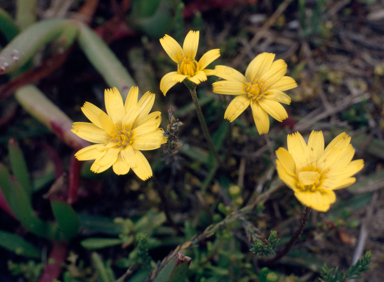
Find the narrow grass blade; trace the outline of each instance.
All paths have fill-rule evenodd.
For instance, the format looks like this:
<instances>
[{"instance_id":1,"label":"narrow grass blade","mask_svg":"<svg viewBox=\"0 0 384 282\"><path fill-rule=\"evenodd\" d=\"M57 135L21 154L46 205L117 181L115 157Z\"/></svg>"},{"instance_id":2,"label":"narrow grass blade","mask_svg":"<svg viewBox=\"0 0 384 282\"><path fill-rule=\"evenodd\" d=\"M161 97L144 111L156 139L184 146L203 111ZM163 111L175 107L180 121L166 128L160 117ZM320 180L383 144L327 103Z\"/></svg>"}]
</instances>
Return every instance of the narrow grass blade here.
<instances>
[{"instance_id":1,"label":"narrow grass blade","mask_svg":"<svg viewBox=\"0 0 384 282\"><path fill-rule=\"evenodd\" d=\"M16 37L19 32L19 29L14 22L11 16L4 10L0 8L0 31L4 36L7 41L11 41L14 37Z\"/></svg>"}]
</instances>

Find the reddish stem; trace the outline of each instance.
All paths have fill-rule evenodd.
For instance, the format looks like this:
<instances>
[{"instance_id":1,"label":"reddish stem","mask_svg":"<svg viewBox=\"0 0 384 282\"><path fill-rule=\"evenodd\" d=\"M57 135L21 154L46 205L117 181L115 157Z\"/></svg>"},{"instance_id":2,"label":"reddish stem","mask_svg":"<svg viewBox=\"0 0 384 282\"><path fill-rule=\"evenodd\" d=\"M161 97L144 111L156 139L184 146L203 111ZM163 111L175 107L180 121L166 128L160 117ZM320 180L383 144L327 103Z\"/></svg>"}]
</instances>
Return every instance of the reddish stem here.
<instances>
[{"instance_id":1,"label":"reddish stem","mask_svg":"<svg viewBox=\"0 0 384 282\"><path fill-rule=\"evenodd\" d=\"M0 208L2 209L6 212L16 220L18 221L18 219L9 206L9 205L1 189L0 190Z\"/></svg>"},{"instance_id":2,"label":"reddish stem","mask_svg":"<svg viewBox=\"0 0 384 282\"><path fill-rule=\"evenodd\" d=\"M72 154L69 169L69 188L68 203L71 205L76 202L78 197L79 183L80 176L82 164L82 162L78 161L74 155L75 154Z\"/></svg>"},{"instance_id":3,"label":"reddish stem","mask_svg":"<svg viewBox=\"0 0 384 282\"><path fill-rule=\"evenodd\" d=\"M53 241L53 245L47 264L46 264L42 275L39 280L39 282L51 282L58 278L61 273L62 267L62 265L66 258L67 252L67 243L65 242Z\"/></svg>"}]
</instances>

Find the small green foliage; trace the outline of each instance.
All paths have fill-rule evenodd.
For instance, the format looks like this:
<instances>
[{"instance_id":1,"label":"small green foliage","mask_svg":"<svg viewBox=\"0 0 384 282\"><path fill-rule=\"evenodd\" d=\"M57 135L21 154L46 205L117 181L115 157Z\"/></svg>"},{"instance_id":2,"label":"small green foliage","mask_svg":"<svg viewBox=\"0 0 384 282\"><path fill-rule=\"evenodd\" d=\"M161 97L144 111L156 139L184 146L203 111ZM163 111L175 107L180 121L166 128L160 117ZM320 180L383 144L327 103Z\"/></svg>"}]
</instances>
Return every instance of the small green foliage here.
<instances>
[{"instance_id":1,"label":"small green foliage","mask_svg":"<svg viewBox=\"0 0 384 282\"><path fill-rule=\"evenodd\" d=\"M274 272L270 271L267 267L265 267L261 269L259 275L259 282L277 282L279 279L279 275L278 275Z\"/></svg>"},{"instance_id":2,"label":"small green foliage","mask_svg":"<svg viewBox=\"0 0 384 282\"><path fill-rule=\"evenodd\" d=\"M371 261L372 256L370 251L367 251L364 256L348 269L346 273L344 275L344 272L338 270L338 267L329 269L328 268L326 264L324 264L323 269L323 271L321 275L322 279L326 282L338 282L345 281L349 279L361 279L360 275L364 272L369 270L370 269L368 265Z\"/></svg>"},{"instance_id":3,"label":"small green foliage","mask_svg":"<svg viewBox=\"0 0 384 282\"><path fill-rule=\"evenodd\" d=\"M277 232L273 230L272 230L268 239L265 243L260 240L257 240L254 244L250 251L257 254L258 258L259 257L270 255L274 255L275 254L274 249L276 246L279 239L277 239Z\"/></svg>"},{"instance_id":4,"label":"small green foliage","mask_svg":"<svg viewBox=\"0 0 384 282\"><path fill-rule=\"evenodd\" d=\"M151 257L149 256L147 242L148 241L147 234L140 234L139 237L138 254L137 252L138 258L138 260L143 264L146 269L150 270L151 268L150 261L151 263Z\"/></svg>"},{"instance_id":5,"label":"small green foliage","mask_svg":"<svg viewBox=\"0 0 384 282\"><path fill-rule=\"evenodd\" d=\"M43 265L32 260L30 260L26 263L15 263L11 261L8 261L8 268L12 275L14 276L23 275L27 281L32 282L36 282L38 281L43 268Z\"/></svg>"}]
</instances>

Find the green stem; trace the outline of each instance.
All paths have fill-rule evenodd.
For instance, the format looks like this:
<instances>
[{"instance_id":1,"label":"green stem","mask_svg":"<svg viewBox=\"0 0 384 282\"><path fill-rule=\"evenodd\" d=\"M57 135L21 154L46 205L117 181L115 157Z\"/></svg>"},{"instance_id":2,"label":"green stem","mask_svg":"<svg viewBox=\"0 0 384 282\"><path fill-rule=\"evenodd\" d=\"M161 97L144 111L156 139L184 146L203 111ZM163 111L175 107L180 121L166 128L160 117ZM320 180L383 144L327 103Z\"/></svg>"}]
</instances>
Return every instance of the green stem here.
<instances>
[{"instance_id":1,"label":"green stem","mask_svg":"<svg viewBox=\"0 0 384 282\"><path fill-rule=\"evenodd\" d=\"M222 167L224 167L222 162L215 147L211 137L200 106L197 95L196 91L196 87L192 88L189 88L192 97L196 110L201 126L204 135L208 143L210 149L213 153L215 157L218 164Z\"/></svg>"}]
</instances>

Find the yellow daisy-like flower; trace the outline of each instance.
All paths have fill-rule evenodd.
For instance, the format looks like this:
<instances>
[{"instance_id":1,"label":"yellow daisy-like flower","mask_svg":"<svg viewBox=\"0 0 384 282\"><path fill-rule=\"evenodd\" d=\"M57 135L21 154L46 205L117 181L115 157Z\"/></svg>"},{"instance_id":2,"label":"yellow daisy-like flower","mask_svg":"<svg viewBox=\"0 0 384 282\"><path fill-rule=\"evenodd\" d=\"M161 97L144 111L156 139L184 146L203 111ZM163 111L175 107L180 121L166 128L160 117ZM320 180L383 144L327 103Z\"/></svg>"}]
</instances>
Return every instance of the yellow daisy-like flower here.
<instances>
[{"instance_id":1,"label":"yellow daisy-like flower","mask_svg":"<svg viewBox=\"0 0 384 282\"><path fill-rule=\"evenodd\" d=\"M216 48L205 53L198 62L195 59L199 42L199 31L190 31L186 37L183 44L183 49L172 36L166 35L160 39L160 43L168 55L177 65L177 71L168 73L161 80L160 85L160 89L166 96L167 91L177 83L179 82L183 82L186 78L197 85L207 80L207 70L205 68L216 59L220 56L220 50Z\"/></svg>"},{"instance_id":2,"label":"yellow daisy-like flower","mask_svg":"<svg viewBox=\"0 0 384 282\"><path fill-rule=\"evenodd\" d=\"M318 211L325 212L329 209L330 205L336 201L336 197L333 190L344 188L355 183L356 179L352 176L361 170L364 165L364 161L360 159L352 161L355 152L350 142L351 138L345 133L338 135L324 150L324 139L322 131L314 131L309 135L308 146L299 132L288 135L287 141L288 145L288 152L285 148L280 148L276 151L277 159L276 161L278 174L281 180L294 191L296 198L304 205Z\"/></svg>"},{"instance_id":3,"label":"yellow daisy-like flower","mask_svg":"<svg viewBox=\"0 0 384 282\"><path fill-rule=\"evenodd\" d=\"M93 143L97 144L86 147L77 152L74 156L80 161L95 160L90 169L96 173L100 173L106 170L112 166L115 173L119 175L127 174L131 168L140 179L146 180L152 176L152 170L147 160L141 151L157 149L168 140L163 135L164 131L159 126L161 122L161 114L159 111L148 114L153 106L156 95L147 91L138 102L138 87L131 87L124 104L120 94L117 88L109 89L105 89L105 97L106 113L87 101L81 109L85 115L91 122L74 122L72 132L81 138Z\"/></svg>"},{"instance_id":4,"label":"yellow daisy-like flower","mask_svg":"<svg viewBox=\"0 0 384 282\"><path fill-rule=\"evenodd\" d=\"M269 53L262 53L253 59L246 69L245 76L233 68L225 66L216 66L215 69L208 72L209 75L215 75L226 80L213 83L213 92L219 94L238 95L229 105L225 113L224 118L232 122L249 106L251 106L254 120L259 134L264 134L268 133L270 125L268 114L280 122L288 117L286 109L279 103L290 104L291 98L281 91L289 90L298 86L292 77L285 76L287 69L286 63L281 59L274 61L275 54Z\"/></svg>"}]
</instances>

